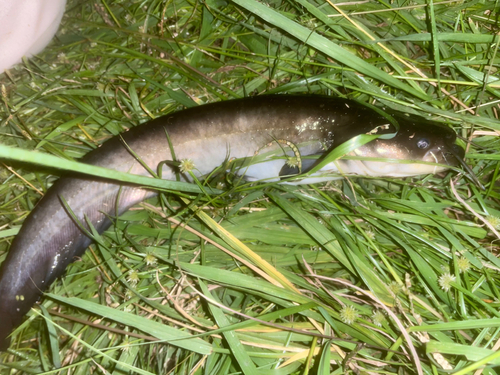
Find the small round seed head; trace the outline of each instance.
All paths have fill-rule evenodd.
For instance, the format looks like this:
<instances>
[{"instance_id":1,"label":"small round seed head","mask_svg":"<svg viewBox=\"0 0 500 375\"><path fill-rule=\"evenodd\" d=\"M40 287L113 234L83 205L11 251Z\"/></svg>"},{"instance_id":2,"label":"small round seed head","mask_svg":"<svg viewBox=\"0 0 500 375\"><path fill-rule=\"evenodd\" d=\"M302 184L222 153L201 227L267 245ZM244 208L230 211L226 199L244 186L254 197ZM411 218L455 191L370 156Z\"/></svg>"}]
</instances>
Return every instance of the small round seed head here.
<instances>
[{"instance_id":1,"label":"small round seed head","mask_svg":"<svg viewBox=\"0 0 500 375\"><path fill-rule=\"evenodd\" d=\"M460 257L462 258L458 258L457 262L457 266L460 273L462 273L466 272L470 269L471 265L468 259L464 257Z\"/></svg>"},{"instance_id":2,"label":"small round seed head","mask_svg":"<svg viewBox=\"0 0 500 375\"><path fill-rule=\"evenodd\" d=\"M445 273L439 277L438 282L442 289L447 292L448 291L450 290L452 286L451 283L455 281L456 279L457 278L449 273Z\"/></svg>"},{"instance_id":3,"label":"small round seed head","mask_svg":"<svg viewBox=\"0 0 500 375\"><path fill-rule=\"evenodd\" d=\"M287 165L291 167L298 167L299 165L299 161L297 157L289 157L286 162Z\"/></svg>"},{"instance_id":4,"label":"small round seed head","mask_svg":"<svg viewBox=\"0 0 500 375\"><path fill-rule=\"evenodd\" d=\"M139 276L138 272L136 270L131 270L129 273L129 277L128 275L127 280L132 286L136 286L140 279Z\"/></svg>"},{"instance_id":5,"label":"small round seed head","mask_svg":"<svg viewBox=\"0 0 500 375\"><path fill-rule=\"evenodd\" d=\"M500 228L500 218L496 216L488 215L487 217L486 215L486 219L495 229L499 230Z\"/></svg>"},{"instance_id":6,"label":"small round seed head","mask_svg":"<svg viewBox=\"0 0 500 375\"><path fill-rule=\"evenodd\" d=\"M193 170L195 167L195 166L194 162L190 159L182 159L180 163L180 171L183 173L189 172Z\"/></svg>"},{"instance_id":7,"label":"small round seed head","mask_svg":"<svg viewBox=\"0 0 500 375\"><path fill-rule=\"evenodd\" d=\"M147 265L150 266L155 266L157 263L157 258L152 254L147 254L144 259L145 259Z\"/></svg>"},{"instance_id":8,"label":"small round seed head","mask_svg":"<svg viewBox=\"0 0 500 375\"><path fill-rule=\"evenodd\" d=\"M382 311L378 310L377 310L373 313L372 318L373 324L375 324L377 326L381 327L386 318L384 313Z\"/></svg>"},{"instance_id":9,"label":"small round seed head","mask_svg":"<svg viewBox=\"0 0 500 375\"><path fill-rule=\"evenodd\" d=\"M352 324L359 317L359 313L358 312L354 307L350 306L347 306L343 307L340 313L340 317L342 321L346 324Z\"/></svg>"}]
</instances>

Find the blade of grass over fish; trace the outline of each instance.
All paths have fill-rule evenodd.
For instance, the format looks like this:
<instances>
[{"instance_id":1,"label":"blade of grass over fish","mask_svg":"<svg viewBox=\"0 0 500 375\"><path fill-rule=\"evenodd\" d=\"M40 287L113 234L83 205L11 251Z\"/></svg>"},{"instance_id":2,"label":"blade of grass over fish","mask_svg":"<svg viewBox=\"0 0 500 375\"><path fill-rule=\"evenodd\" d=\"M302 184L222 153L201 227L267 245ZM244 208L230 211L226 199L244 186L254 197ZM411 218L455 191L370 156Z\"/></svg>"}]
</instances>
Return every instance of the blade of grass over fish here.
<instances>
[{"instance_id":1,"label":"blade of grass over fish","mask_svg":"<svg viewBox=\"0 0 500 375\"><path fill-rule=\"evenodd\" d=\"M239 5L263 19L267 22L292 35L305 43L354 70L360 72L387 84L392 87L400 89L422 100L426 101L431 99L426 94L411 87L401 82L379 69L370 64L322 36L302 26L270 8L254 0L233 0L233 2Z\"/></svg>"},{"instance_id":2,"label":"blade of grass over fish","mask_svg":"<svg viewBox=\"0 0 500 375\"><path fill-rule=\"evenodd\" d=\"M67 171L72 171L102 178L103 177L118 181L144 186L153 187L169 190L175 190L193 193L202 193L201 189L194 184L174 181L170 181L129 174L83 163L66 160L47 154L14 148L0 145L0 159L9 160L43 166L49 168L55 168ZM223 192L217 189L212 189L211 193L218 194Z\"/></svg>"},{"instance_id":3,"label":"blade of grass over fish","mask_svg":"<svg viewBox=\"0 0 500 375\"><path fill-rule=\"evenodd\" d=\"M378 138L380 136L372 135L367 135L365 134L354 137L337 147L321 159L321 161L314 166L307 174L312 174L318 171L324 167L328 164L333 162L341 158L350 152L373 140Z\"/></svg>"}]
</instances>

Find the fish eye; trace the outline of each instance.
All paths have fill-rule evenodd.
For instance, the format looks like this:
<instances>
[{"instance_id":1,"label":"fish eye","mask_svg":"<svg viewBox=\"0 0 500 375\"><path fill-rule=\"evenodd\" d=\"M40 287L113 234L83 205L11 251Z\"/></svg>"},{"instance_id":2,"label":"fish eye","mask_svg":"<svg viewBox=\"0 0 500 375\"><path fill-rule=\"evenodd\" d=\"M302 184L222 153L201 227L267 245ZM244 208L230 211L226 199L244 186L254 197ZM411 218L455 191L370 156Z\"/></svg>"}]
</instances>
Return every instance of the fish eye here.
<instances>
[{"instance_id":1,"label":"fish eye","mask_svg":"<svg viewBox=\"0 0 500 375\"><path fill-rule=\"evenodd\" d=\"M417 147L421 149L426 149L430 146L430 142L429 140L425 138L422 138L417 141Z\"/></svg>"}]
</instances>

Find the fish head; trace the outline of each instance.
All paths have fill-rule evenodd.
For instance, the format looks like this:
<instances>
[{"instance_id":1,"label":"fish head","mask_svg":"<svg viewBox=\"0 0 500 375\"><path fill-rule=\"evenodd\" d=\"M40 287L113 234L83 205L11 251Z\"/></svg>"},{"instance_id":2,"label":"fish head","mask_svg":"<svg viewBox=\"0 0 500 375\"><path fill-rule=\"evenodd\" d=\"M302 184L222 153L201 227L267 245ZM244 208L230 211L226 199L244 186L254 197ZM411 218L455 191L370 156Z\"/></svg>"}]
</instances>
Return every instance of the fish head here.
<instances>
[{"instance_id":1,"label":"fish head","mask_svg":"<svg viewBox=\"0 0 500 375\"><path fill-rule=\"evenodd\" d=\"M424 123L404 119L399 122L399 129L394 137L389 139L379 138L354 150L350 155L366 158L376 158L378 161L362 160L357 163L351 163L355 160L346 161L345 166L346 170L352 171L353 167L357 169L355 173L376 176L384 176L401 177L435 173L464 164L463 160L465 153L464 149L456 143L456 134L452 129L435 123ZM393 125L377 128L370 134L387 134L395 131Z\"/></svg>"}]
</instances>

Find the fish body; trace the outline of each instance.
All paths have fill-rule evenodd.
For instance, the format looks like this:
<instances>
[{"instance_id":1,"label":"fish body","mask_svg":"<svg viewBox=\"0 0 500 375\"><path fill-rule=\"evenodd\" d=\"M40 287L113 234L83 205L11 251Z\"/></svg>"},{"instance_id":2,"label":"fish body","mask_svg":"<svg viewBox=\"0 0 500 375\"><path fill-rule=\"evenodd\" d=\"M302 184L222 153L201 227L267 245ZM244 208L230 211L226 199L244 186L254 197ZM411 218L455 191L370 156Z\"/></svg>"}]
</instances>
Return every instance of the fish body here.
<instances>
[{"instance_id":1,"label":"fish body","mask_svg":"<svg viewBox=\"0 0 500 375\"><path fill-rule=\"evenodd\" d=\"M324 153L355 136L369 132L378 127L381 133L394 133L394 128L385 117L357 102L335 98L312 96L280 96L247 98L205 105L164 116L136 127L121 135L125 143L155 172L160 162L174 158L167 139L167 133L177 160L188 159L193 161L196 175L205 175L231 158L254 158L260 154L297 156L292 147L297 146L301 156ZM64 272L68 264L83 254L91 241L72 220L61 201L62 196L81 223L86 215L100 234L112 224L108 218L122 213L135 204L154 195L154 191L103 180L73 175L69 175L59 179L47 192L27 218L11 246L9 253L0 270L0 350L6 350L10 342L8 336L51 283ZM373 141L355 151L355 155L381 157L433 162L457 166L453 153L463 157L464 151L455 144L456 136L452 130L438 125L421 124L408 120L401 120L399 133L393 139ZM84 157L82 162L139 175L150 174L124 145L119 137L114 137ZM329 165L321 172L340 172L374 176L407 176L436 172L437 166L422 166L419 170L418 163L400 164L351 160ZM263 162L239 170L250 180L270 179L280 180L279 173L286 169L286 158L273 159L269 155ZM177 171L169 167L162 167L162 179L175 180ZM331 176L313 176L298 183L310 183L335 178Z\"/></svg>"}]
</instances>

